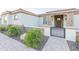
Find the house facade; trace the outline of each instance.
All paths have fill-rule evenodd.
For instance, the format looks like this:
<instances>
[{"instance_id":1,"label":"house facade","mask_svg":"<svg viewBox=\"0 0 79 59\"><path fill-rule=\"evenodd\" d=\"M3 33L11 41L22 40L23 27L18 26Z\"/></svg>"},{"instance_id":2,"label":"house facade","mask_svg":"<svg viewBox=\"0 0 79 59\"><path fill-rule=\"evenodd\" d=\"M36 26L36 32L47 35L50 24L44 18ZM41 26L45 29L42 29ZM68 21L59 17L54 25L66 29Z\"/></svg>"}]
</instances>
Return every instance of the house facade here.
<instances>
[{"instance_id":1,"label":"house facade","mask_svg":"<svg viewBox=\"0 0 79 59\"><path fill-rule=\"evenodd\" d=\"M57 11L51 11L44 14L41 14L40 16L45 17L47 22L45 22L45 19L44 22L45 22L45 26L47 26L47 28L45 32L47 32L46 34L48 34L50 37L52 33L54 36L60 36L60 37L64 37L66 40L76 41L76 33L78 33L79 32L79 9L74 9L74 8L73 9L66 9L66 10L57 10ZM63 32L62 31L60 32L56 29L61 28L59 30L61 29L62 30L63 29ZM52 28L51 30L49 30L51 26ZM56 28L55 30L52 29ZM64 34L61 34L64 33ZM63 36L60 35L63 35ZM47 30L47 29L49 29ZM60 34L58 35L58 34ZM62 33L61 32L62 32ZM49 33L49 34L48 33ZM57 34L56 34L57 33Z\"/></svg>"},{"instance_id":2,"label":"house facade","mask_svg":"<svg viewBox=\"0 0 79 59\"><path fill-rule=\"evenodd\" d=\"M2 19L1 22L3 25L11 25L9 24L14 25L24 25L26 27L37 27L42 25L41 19L43 18L37 16L37 15L33 13L22 9L18 9L18 10L11 11L7 11L2 13L1 18Z\"/></svg>"},{"instance_id":3,"label":"house facade","mask_svg":"<svg viewBox=\"0 0 79 59\"><path fill-rule=\"evenodd\" d=\"M59 10L54 11L50 11L43 14L38 15L28 11L21 9L20 9L13 11L9 11L3 12L1 16L2 16L1 20L1 24L7 25L11 25L9 24L14 25L24 25L26 27L37 27L45 29L44 30L44 34L47 36L53 36L50 34L54 34L53 35L65 38L67 40L76 41L76 33L79 32L79 9L73 9L75 8L71 9Z\"/></svg>"}]
</instances>

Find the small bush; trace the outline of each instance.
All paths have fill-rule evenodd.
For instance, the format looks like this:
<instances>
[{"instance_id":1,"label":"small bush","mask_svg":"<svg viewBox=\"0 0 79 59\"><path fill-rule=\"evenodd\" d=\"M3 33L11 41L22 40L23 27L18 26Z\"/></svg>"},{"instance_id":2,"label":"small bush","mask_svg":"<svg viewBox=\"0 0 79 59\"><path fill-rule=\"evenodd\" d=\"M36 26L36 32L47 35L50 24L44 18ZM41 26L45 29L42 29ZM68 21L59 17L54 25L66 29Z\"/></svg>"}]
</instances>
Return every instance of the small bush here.
<instances>
[{"instance_id":1,"label":"small bush","mask_svg":"<svg viewBox=\"0 0 79 59\"><path fill-rule=\"evenodd\" d=\"M43 40L43 34L41 30L39 29L33 29L29 31L28 31L27 35L25 37L25 43L27 47L38 48L40 47Z\"/></svg>"},{"instance_id":2,"label":"small bush","mask_svg":"<svg viewBox=\"0 0 79 59\"><path fill-rule=\"evenodd\" d=\"M21 31L20 27L16 26L10 26L8 29L7 34L10 36L20 36L21 32Z\"/></svg>"},{"instance_id":3,"label":"small bush","mask_svg":"<svg viewBox=\"0 0 79 59\"><path fill-rule=\"evenodd\" d=\"M7 26L0 26L0 31L7 31Z\"/></svg>"},{"instance_id":4,"label":"small bush","mask_svg":"<svg viewBox=\"0 0 79 59\"><path fill-rule=\"evenodd\" d=\"M76 35L76 43L79 43L79 32L77 32Z\"/></svg>"},{"instance_id":5,"label":"small bush","mask_svg":"<svg viewBox=\"0 0 79 59\"><path fill-rule=\"evenodd\" d=\"M8 25L7 28L7 30L12 26L14 25Z\"/></svg>"},{"instance_id":6,"label":"small bush","mask_svg":"<svg viewBox=\"0 0 79 59\"><path fill-rule=\"evenodd\" d=\"M24 30L24 26L22 25L13 25L22 32L24 31L23 28Z\"/></svg>"},{"instance_id":7,"label":"small bush","mask_svg":"<svg viewBox=\"0 0 79 59\"><path fill-rule=\"evenodd\" d=\"M79 45L79 36L76 37L76 41Z\"/></svg>"}]
</instances>

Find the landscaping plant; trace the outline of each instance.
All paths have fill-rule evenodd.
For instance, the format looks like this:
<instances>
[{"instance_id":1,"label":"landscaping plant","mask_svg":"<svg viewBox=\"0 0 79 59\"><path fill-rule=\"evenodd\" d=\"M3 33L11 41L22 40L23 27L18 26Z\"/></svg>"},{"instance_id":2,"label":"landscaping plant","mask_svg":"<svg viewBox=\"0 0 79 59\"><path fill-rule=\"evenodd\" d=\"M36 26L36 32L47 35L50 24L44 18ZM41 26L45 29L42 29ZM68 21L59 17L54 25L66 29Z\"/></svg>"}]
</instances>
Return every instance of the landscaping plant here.
<instances>
[{"instance_id":1,"label":"landscaping plant","mask_svg":"<svg viewBox=\"0 0 79 59\"><path fill-rule=\"evenodd\" d=\"M7 31L7 26L0 26L0 31Z\"/></svg>"},{"instance_id":2,"label":"landscaping plant","mask_svg":"<svg viewBox=\"0 0 79 59\"><path fill-rule=\"evenodd\" d=\"M79 32L77 33L76 34L76 47L79 48Z\"/></svg>"},{"instance_id":3,"label":"landscaping plant","mask_svg":"<svg viewBox=\"0 0 79 59\"><path fill-rule=\"evenodd\" d=\"M76 41L79 45L79 36L77 36Z\"/></svg>"},{"instance_id":4,"label":"landscaping plant","mask_svg":"<svg viewBox=\"0 0 79 59\"><path fill-rule=\"evenodd\" d=\"M25 43L27 47L38 48L40 47L43 40L43 34L41 30L39 29L31 29L31 31L30 29L25 37Z\"/></svg>"},{"instance_id":5,"label":"landscaping plant","mask_svg":"<svg viewBox=\"0 0 79 59\"><path fill-rule=\"evenodd\" d=\"M21 35L21 31L20 27L16 26L10 26L8 29L7 34L10 36L20 36Z\"/></svg>"}]
</instances>

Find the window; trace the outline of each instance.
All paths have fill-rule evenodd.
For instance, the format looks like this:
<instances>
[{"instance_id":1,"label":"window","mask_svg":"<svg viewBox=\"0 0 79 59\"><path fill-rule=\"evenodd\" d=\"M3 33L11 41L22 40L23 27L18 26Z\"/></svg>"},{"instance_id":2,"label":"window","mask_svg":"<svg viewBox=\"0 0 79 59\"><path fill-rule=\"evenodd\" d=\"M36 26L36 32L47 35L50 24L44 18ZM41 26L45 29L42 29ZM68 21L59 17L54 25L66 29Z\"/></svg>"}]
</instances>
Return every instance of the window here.
<instances>
[{"instance_id":1,"label":"window","mask_svg":"<svg viewBox=\"0 0 79 59\"><path fill-rule=\"evenodd\" d=\"M7 23L7 16L3 16L3 22L6 23Z\"/></svg>"},{"instance_id":2,"label":"window","mask_svg":"<svg viewBox=\"0 0 79 59\"><path fill-rule=\"evenodd\" d=\"M45 15L43 19L43 24L48 24L48 20Z\"/></svg>"},{"instance_id":3,"label":"window","mask_svg":"<svg viewBox=\"0 0 79 59\"><path fill-rule=\"evenodd\" d=\"M14 20L18 20L18 17L15 13L14 18Z\"/></svg>"},{"instance_id":4,"label":"window","mask_svg":"<svg viewBox=\"0 0 79 59\"><path fill-rule=\"evenodd\" d=\"M8 20L4 19L4 23L7 23L7 21Z\"/></svg>"}]
</instances>

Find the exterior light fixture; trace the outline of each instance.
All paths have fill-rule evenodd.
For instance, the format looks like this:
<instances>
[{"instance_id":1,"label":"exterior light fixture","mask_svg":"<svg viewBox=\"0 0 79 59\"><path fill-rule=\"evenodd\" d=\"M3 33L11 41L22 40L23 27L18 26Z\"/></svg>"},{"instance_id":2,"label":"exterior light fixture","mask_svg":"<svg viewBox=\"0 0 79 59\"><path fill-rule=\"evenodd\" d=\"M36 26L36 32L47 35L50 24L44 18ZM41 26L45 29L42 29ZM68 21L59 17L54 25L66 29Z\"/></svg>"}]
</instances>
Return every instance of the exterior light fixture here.
<instances>
[{"instance_id":1,"label":"exterior light fixture","mask_svg":"<svg viewBox=\"0 0 79 59\"><path fill-rule=\"evenodd\" d=\"M59 21L62 19L58 18L56 19Z\"/></svg>"}]
</instances>

